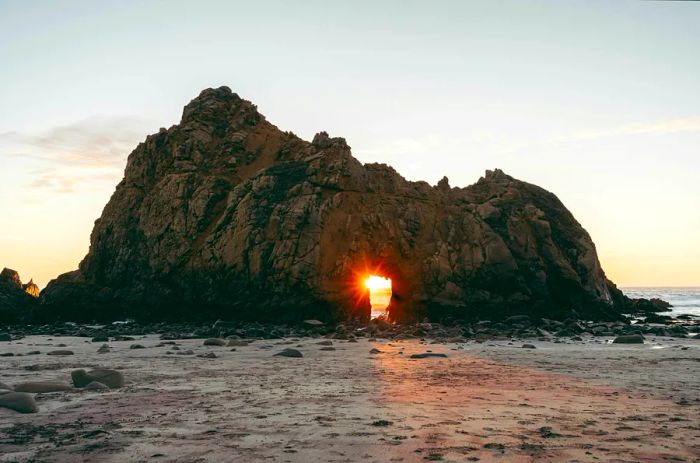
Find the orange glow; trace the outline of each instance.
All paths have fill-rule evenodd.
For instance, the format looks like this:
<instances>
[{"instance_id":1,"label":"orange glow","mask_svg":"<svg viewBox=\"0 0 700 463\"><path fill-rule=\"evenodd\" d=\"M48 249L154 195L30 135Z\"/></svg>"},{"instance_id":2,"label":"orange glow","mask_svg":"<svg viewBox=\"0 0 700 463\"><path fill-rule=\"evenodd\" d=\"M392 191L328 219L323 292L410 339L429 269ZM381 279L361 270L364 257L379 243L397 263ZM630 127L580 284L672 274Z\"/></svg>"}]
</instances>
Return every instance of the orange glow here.
<instances>
[{"instance_id":1,"label":"orange glow","mask_svg":"<svg viewBox=\"0 0 700 463\"><path fill-rule=\"evenodd\" d=\"M371 313L371 318L377 318L378 316L385 315L391 299L392 293L392 284L391 279L375 275L369 275L364 282L365 287L369 290L370 295Z\"/></svg>"}]
</instances>

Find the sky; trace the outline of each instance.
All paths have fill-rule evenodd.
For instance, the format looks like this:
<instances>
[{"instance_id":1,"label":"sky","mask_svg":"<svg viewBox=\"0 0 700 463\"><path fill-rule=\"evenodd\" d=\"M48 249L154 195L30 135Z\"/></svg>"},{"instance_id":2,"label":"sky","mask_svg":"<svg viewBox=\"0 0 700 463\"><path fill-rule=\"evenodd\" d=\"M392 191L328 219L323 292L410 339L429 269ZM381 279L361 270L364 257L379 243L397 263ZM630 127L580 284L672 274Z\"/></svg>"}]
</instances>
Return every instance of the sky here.
<instances>
[{"instance_id":1,"label":"sky","mask_svg":"<svg viewBox=\"0 0 700 463\"><path fill-rule=\"evenodd\" d=\"M321 129L345 138L360 161L389 163L408 179L435 183L445 174L453 187L473 184L487 169L500 168L510 175L554 192L592 236L607 275L620 286L700 286L700 2L630 1L291 1L0 1L0 265L12 268L43 286L58 274L75 269L88 250L90 230L123 174L127 155L146 135L178 123L184 105L205 88L224 85L256 104L269 121L308 140Z\"/></svg>"}]
</instances>

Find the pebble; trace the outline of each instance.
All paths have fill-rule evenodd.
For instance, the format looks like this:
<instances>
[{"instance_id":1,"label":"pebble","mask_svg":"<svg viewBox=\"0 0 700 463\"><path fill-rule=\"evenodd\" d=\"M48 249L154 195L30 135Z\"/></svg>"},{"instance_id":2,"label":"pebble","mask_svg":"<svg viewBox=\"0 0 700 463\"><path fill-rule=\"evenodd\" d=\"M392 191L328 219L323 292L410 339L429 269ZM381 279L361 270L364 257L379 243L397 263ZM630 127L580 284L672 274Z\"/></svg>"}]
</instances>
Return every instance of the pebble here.
<instances>
[{"instance_id":1,"label":"pebble","mask_svg":"<svg viewBox=\"0 0 700 463\"><path fill-rule=\"evenodd\" d=\"M523 344L521 347L521 348L526 349L536 349L536 346L532 344Z\"/></svg>"}]
</instances>

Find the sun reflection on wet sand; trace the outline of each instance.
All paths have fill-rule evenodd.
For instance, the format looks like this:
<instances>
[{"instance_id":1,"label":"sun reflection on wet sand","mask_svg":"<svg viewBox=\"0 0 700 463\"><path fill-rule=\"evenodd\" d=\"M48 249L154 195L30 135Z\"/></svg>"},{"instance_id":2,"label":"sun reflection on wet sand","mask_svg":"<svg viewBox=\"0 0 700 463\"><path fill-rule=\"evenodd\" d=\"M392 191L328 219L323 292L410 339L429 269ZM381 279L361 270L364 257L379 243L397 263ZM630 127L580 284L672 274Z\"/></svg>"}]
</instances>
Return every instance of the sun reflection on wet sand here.
<instances>
[{"instance_id":1,"label":"sun reflection on wet sand","mask_svg":"<svg viewBox=\"0 0 700 463\"><path fill-rule=\"evenodd\" d=\"M646 398L642 401L617 389L592 385L572 377L548 373L521 365L497 363L468 353L451 350L446 346L433 346L411 340L370 343L372 347L382 352L372 355L375 373L382 386L377 388L373 398L377 416L393 422L385 438L397 441L390 451L392 457L412 461L419 455L424 459L464 460L475 457L487 462L496 459L512 462L588 460L586 443L594 436L612 436L601 449L593 449L604 458L624 458L639 461L657 461L668 449L662 451L656 436L627 445L624 438L642 433L653 436L655 424L639 421L627 431L617 429L632 410L650 416L673 403ZM410 359L410 355L428 350L448 354L447 358ZM679 442L666 438L663 443L678 448Z\"/></svg>"}]
</instances>

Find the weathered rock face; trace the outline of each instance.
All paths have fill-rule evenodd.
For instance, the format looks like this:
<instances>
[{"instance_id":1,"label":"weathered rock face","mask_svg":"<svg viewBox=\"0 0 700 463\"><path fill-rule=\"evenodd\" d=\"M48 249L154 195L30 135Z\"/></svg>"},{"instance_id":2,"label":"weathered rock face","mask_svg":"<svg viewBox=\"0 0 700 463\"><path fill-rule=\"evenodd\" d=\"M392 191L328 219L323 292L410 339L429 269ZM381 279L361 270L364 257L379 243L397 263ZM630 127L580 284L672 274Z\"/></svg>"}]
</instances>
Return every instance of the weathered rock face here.
<instances>
[{"instance_id":1,"label":"weathered rock face","mask_svg":"<svg viewBox=\"0 0 700 463\"><path fill-rule=\"evenodd\" d=\"M0 324L7 323L14 323L29 317L33 312L37 305L37 298L39 294L38 287L31 281L26 284L22 284L20 277L17 271L5 267L0 274Z\"/></svg>"},{"instance_id":2,"label":"weathered rock face","mask_svg":"<svg viewBox=\"0 0 700 463\"><path fill-rule=\"evenodd\" d=\"M125 174L92 231L90 250L78 269L51 282L41 295L44 312L79 320L134 316L142 318L240 318L283 321L287 319L344 317L369 314L369 299L360 281L370 271L393 278L392 314L397 318L418 317L492 318L522 313L550 317L617 318L618 312L591 238L553 194L494 169L468 188L451 188L445 178L434 188L424 182L408 182L386 164L360 164L343 138L331 138L322 131L309 143L270 124L251 104L224 87L205 90L185 108L180 124L150 136L130 154Z\"/></svg>"}]
</instances>

